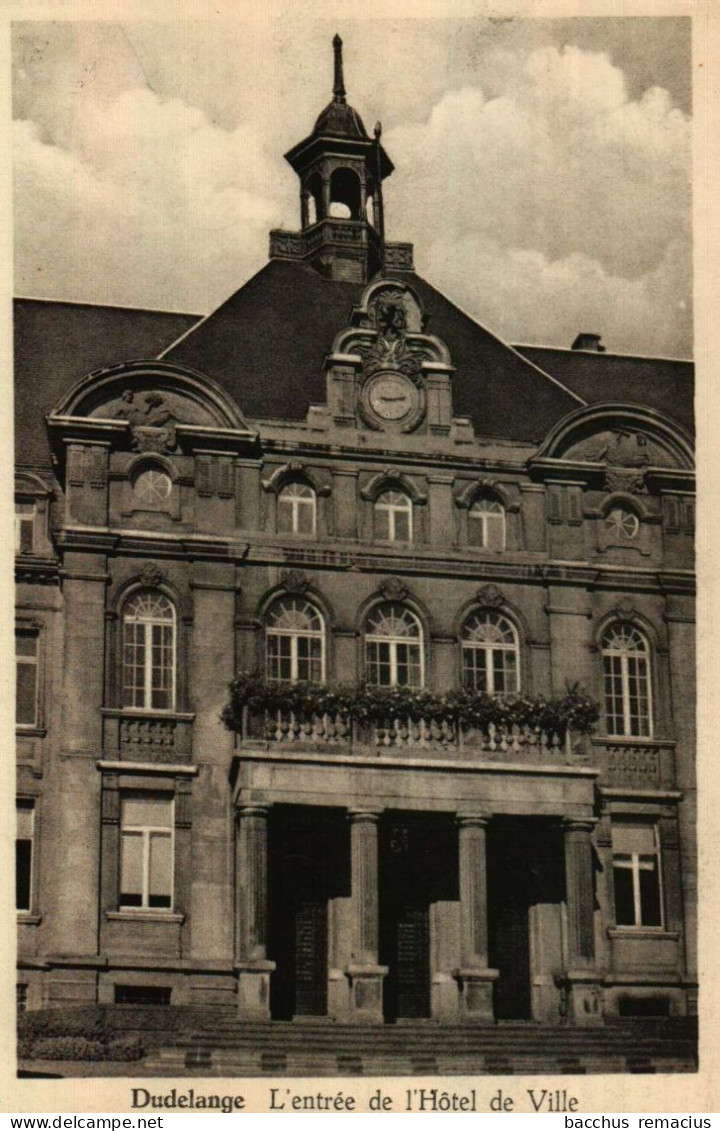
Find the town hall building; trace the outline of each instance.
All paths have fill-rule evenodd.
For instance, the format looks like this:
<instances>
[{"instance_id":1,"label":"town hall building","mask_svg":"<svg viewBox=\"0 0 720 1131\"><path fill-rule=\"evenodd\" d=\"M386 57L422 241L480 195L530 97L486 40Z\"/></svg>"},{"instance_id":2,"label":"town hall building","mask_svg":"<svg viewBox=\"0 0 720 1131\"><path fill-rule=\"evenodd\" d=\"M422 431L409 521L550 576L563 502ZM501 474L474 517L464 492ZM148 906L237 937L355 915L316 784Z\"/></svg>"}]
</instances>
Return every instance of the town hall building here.
<instances>
[{"instance_id":1,"label":"town hall building","mask_svg":"<svg viewBox=\"0 0 720 1131\"><path fill-rule=\"evenodd\" d=\"M16 303L17 853L18 1003L27 1012L98 1004L211 1007L245 1022L313 1021L330 1027L408 1025L487 1028L523 1022L597 1032L632 1017L670 1023L696 1012L693 372L689 362L613 355L589 332L554 349L503 343L415 272L412 245L387 239L382 184L394 171L378 126L371 136L346 98L340 41L336 36L334 95L309 134L285 155L299 185L299 228L271 231L269 263L208 317L24 299Z\"/></svg>"}]
</instances>

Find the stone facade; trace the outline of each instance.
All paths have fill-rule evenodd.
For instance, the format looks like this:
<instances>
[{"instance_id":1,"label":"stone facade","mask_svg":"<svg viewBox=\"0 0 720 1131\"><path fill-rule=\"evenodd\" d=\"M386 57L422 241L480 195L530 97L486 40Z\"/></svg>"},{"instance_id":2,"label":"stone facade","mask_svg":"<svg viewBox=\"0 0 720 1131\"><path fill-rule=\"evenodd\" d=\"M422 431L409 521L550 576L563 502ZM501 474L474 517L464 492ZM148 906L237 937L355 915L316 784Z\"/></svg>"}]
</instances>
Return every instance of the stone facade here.
<instances>
[{"instance_id":1,"label":"stone facade","mask_svg":"<svg viewBox=\"0 0 720 1131\"><path fill-rule=\"evenodd\" d=\"M159 359L111 365L73 382L45 405L52 462L18 457L18 877L19 991L27 1008L113 1001L234 1004L243 1018L310 1016L369 1024L412 1017L481 1024L508 1017L596 1026L609 1016L692 1013L696 999L695 916L693 462L687 430L653 399L652 375L627 398L591 403L500 342L504 358L537 385L530 416L554 421L534 436L522 426L486 431L457 406L468 379L448 328L427 316L408 245L385 245L376 200L392 165L357 117L333 112L288 157L301 179L302 231L272 234L271 253L298 279L297 304L306 278L354 288L332 336L317 346L325 400L308 393L303 418L251 409L212 360L213 316L190 332L209 342L206 368L166 348ZM468 728L444 718L391 717L365 725L322 711L247 712L236 734L219 721L236 671L329 684L405 684L444 693L463 685L500 696L551 697L578 683L602 706L593 734L556 736L527 728ZM489 367L469 395L481 406L499 396L522 416L523 395ZM290 380L271 339L263 349L277 385ZM342 223L329 215L334 183L352 213ZM237 325L238 358L253 325Z\"/></svg>"}]
</instances>

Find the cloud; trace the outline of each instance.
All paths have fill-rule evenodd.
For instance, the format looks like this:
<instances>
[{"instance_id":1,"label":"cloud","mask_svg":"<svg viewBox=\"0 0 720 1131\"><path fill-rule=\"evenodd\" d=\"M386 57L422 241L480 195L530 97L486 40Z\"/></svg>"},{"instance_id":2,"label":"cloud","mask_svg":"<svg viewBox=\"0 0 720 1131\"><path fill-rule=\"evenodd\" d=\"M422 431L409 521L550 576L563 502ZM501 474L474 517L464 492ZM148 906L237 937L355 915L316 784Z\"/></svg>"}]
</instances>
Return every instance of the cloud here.
<instances>
[{"instance_id":1,"label":"cloud","mask_svg":"<svg viewBox=\"0 0 720 1131\"><path fill-rule=\"evenodd\" d=\"M504 52L487 61L489 97L477 85L448 93L435 105L427 122L400 127L387 134L387 145L401 171L412 165L413 174L388 186L388 215L403 216L402 237L416 240L419 265L473 313L512 339L569 345L578 329L599 329L612 350L690 353L690 124L662 89L652 88L635 101L627 98L624 76L603 53L545 47L521 55Z\"/></svg>"},{"instance_id":2,"label":"cloud","mask_svg":"<svg viewBox=\"0 0 720 1131\"><path fill-rule=\"evenodd\" d=\"M601 332L610 350L679 356L691 353L689 120L657 86L631 99L623 72L604 54L569 46L516 47L484 54L481 85L472 82L438 97L426 120L388 129L383 140L397 167L385 190L388 237L415 240L419 269L475 316L510 340L568 345L580 329ZM137 87L108 94L88 87L72 106L72 129L16 121L15 160L18 293L203 312L218 305L266 261L268 228L297 225L297 185L277 150L277 123L253 112L234 126L220 126L196 106Z\"/></svg>"},{"instance_id":3,"label":"cloud","mask_svg":"<svg viewBox=\"0 0 720 1131\"><path fill-rule=\"evenodd\" d=\"M267 233L282 206L282 195L272 191L277 161L267 156L256 133L245 124L229 131L209 123L203 112L176 99L164 101L148 90L123 91L109 106L89 97L80 102L74 125L72 150L45 142L34 122L16 121L14 173L18 254L17 286L20 293L71 296L95 301L203 311L220 302L262 262L267 253Z\"/></svg>"}]
</instances>

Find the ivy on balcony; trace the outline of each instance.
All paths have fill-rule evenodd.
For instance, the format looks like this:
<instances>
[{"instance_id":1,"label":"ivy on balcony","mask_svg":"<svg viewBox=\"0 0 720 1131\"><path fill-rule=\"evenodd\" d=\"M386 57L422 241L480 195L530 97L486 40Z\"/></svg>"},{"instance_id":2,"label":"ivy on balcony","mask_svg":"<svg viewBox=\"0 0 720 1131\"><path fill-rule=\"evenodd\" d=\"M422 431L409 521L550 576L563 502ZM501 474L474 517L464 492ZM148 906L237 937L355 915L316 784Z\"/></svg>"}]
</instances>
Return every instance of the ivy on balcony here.
<instances>
[{"instance_id":1,"label":"ivy on balcony","mask_svg":"<svg viewBox=\"0 0 720 1131\"><path fill-rule=\"evenodd\" d=\"M349 722L383 725L391 718L403 718L413 720L442 719L454 725L485 732L491 727L507 731L514 727L533 730L562 740L568 732L590 734L599 718L599 707L578 684L568 685L564 695L559 697L490 695L469 690L456 690L441 694L405 687L384 688L366 684L333 686L306 682L286 683L269 681L257 674L241 671L230 685L230 699L220 718L230 731L242 732L244 716L291 712L298 716L342 716Z\"/></svg>"}]
</instances>

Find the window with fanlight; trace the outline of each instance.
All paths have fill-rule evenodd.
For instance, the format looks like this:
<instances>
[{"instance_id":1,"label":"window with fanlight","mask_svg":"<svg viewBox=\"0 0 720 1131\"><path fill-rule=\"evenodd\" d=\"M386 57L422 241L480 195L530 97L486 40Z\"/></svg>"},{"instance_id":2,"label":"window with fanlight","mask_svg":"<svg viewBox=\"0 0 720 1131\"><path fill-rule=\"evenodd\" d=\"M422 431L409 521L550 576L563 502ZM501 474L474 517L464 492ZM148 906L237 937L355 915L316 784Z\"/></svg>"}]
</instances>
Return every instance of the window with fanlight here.
<instances>
[{"instance_id":1,"label":"window with fanlight","mask_svg":"<svg viewBox=\"0 0 720 1131\"><path fill-rule=\"evenodd\" d=\"M470 615L463 626L461 646L462 654L462 673L463 685L468 689L489 694L512 694L518 692L520 687L520 670L518 637L514 625L505 617L495 611L479 610Z\"/></svg>"},{"instance_id":2,"label":"window with fanlight","mask_svg":"<svg viewBox=\"0 0 720 1131\"><path fill-rule=\"evenodd\" d=\"M367 619L365 629L365 671L367 682L375 686L388 687L403 686L421 688L424 684L423 633L419 619L411 610L397 602L385 602L372 610Z\"/></svg>"},{"instance_id":3,"label":"window with fanlight","mask_svg":"<svg viewBox=\"0 0 720 1131\"><path fill-rule=\"evenodd\" d=\"M497 551L505 550L506 540L506 517L505 510L501 503L494 499L484 497L474 500L468 512L468 541L470 546Z\"/></svg>"},{"instance_id":4,"label":"window with fanlight","mask_svg":"<svg viewBox=\"0 0 720 1131\"><path fill-rule=\"evenodd\" d=\"M377 498L374 507L374 532L377 540L391 542L411 542L413 538L413 512L412 499L403 491L392 489L384 490Z\"/></svg>"},{"instance_id":5,"label":"window with fanlight","mask_svg":"<svg viewBox=\"0 0 720 1131\"><path fill-rule=\"evenodd\" d=\"M603 663L605 718L607 734L620 737L652 737L652 693L650 663L650 647L647 639L633 624L624 622L611 625L604 633L601 646Z\"/></svg>"},{"instance_id":6,"label":"window with fanlight","mask_svg":"<svg viewBox=\"0 0 720 1131\"><path fill-rule=\"evenodd\" d=\"M277 501L277 530L281 533L290 533L300 535L312 536L316 533L317 511L317 503L315 491L310 485L302 482L292 482L285 485L279 493Z\"/></svg>"},{"instance_id":7,"label":"window with fanlight","mask_svg":"<svg viewBox=\"0 0 720 1131\"><path fill-rule=\"evenodd\" d=\"M313 604L303 598L288 596L275 601L268 611L266 627L266 672L269 679L284 682L323 682L325 678L325 632L323 618Z\"/></svg>"},{"instance_id":8,"label":"window with fanlight","mask_svg":"<svg viewBox=\"0 0 720 1131\"><path fill-rule=\"evenodd\" d=\"M128 600L123 611L122 703L124 708L167 711L174 709L176 689L176 613L173 603L159 590L144 589L136 593Z\"/></svg>"}]
</instances>

